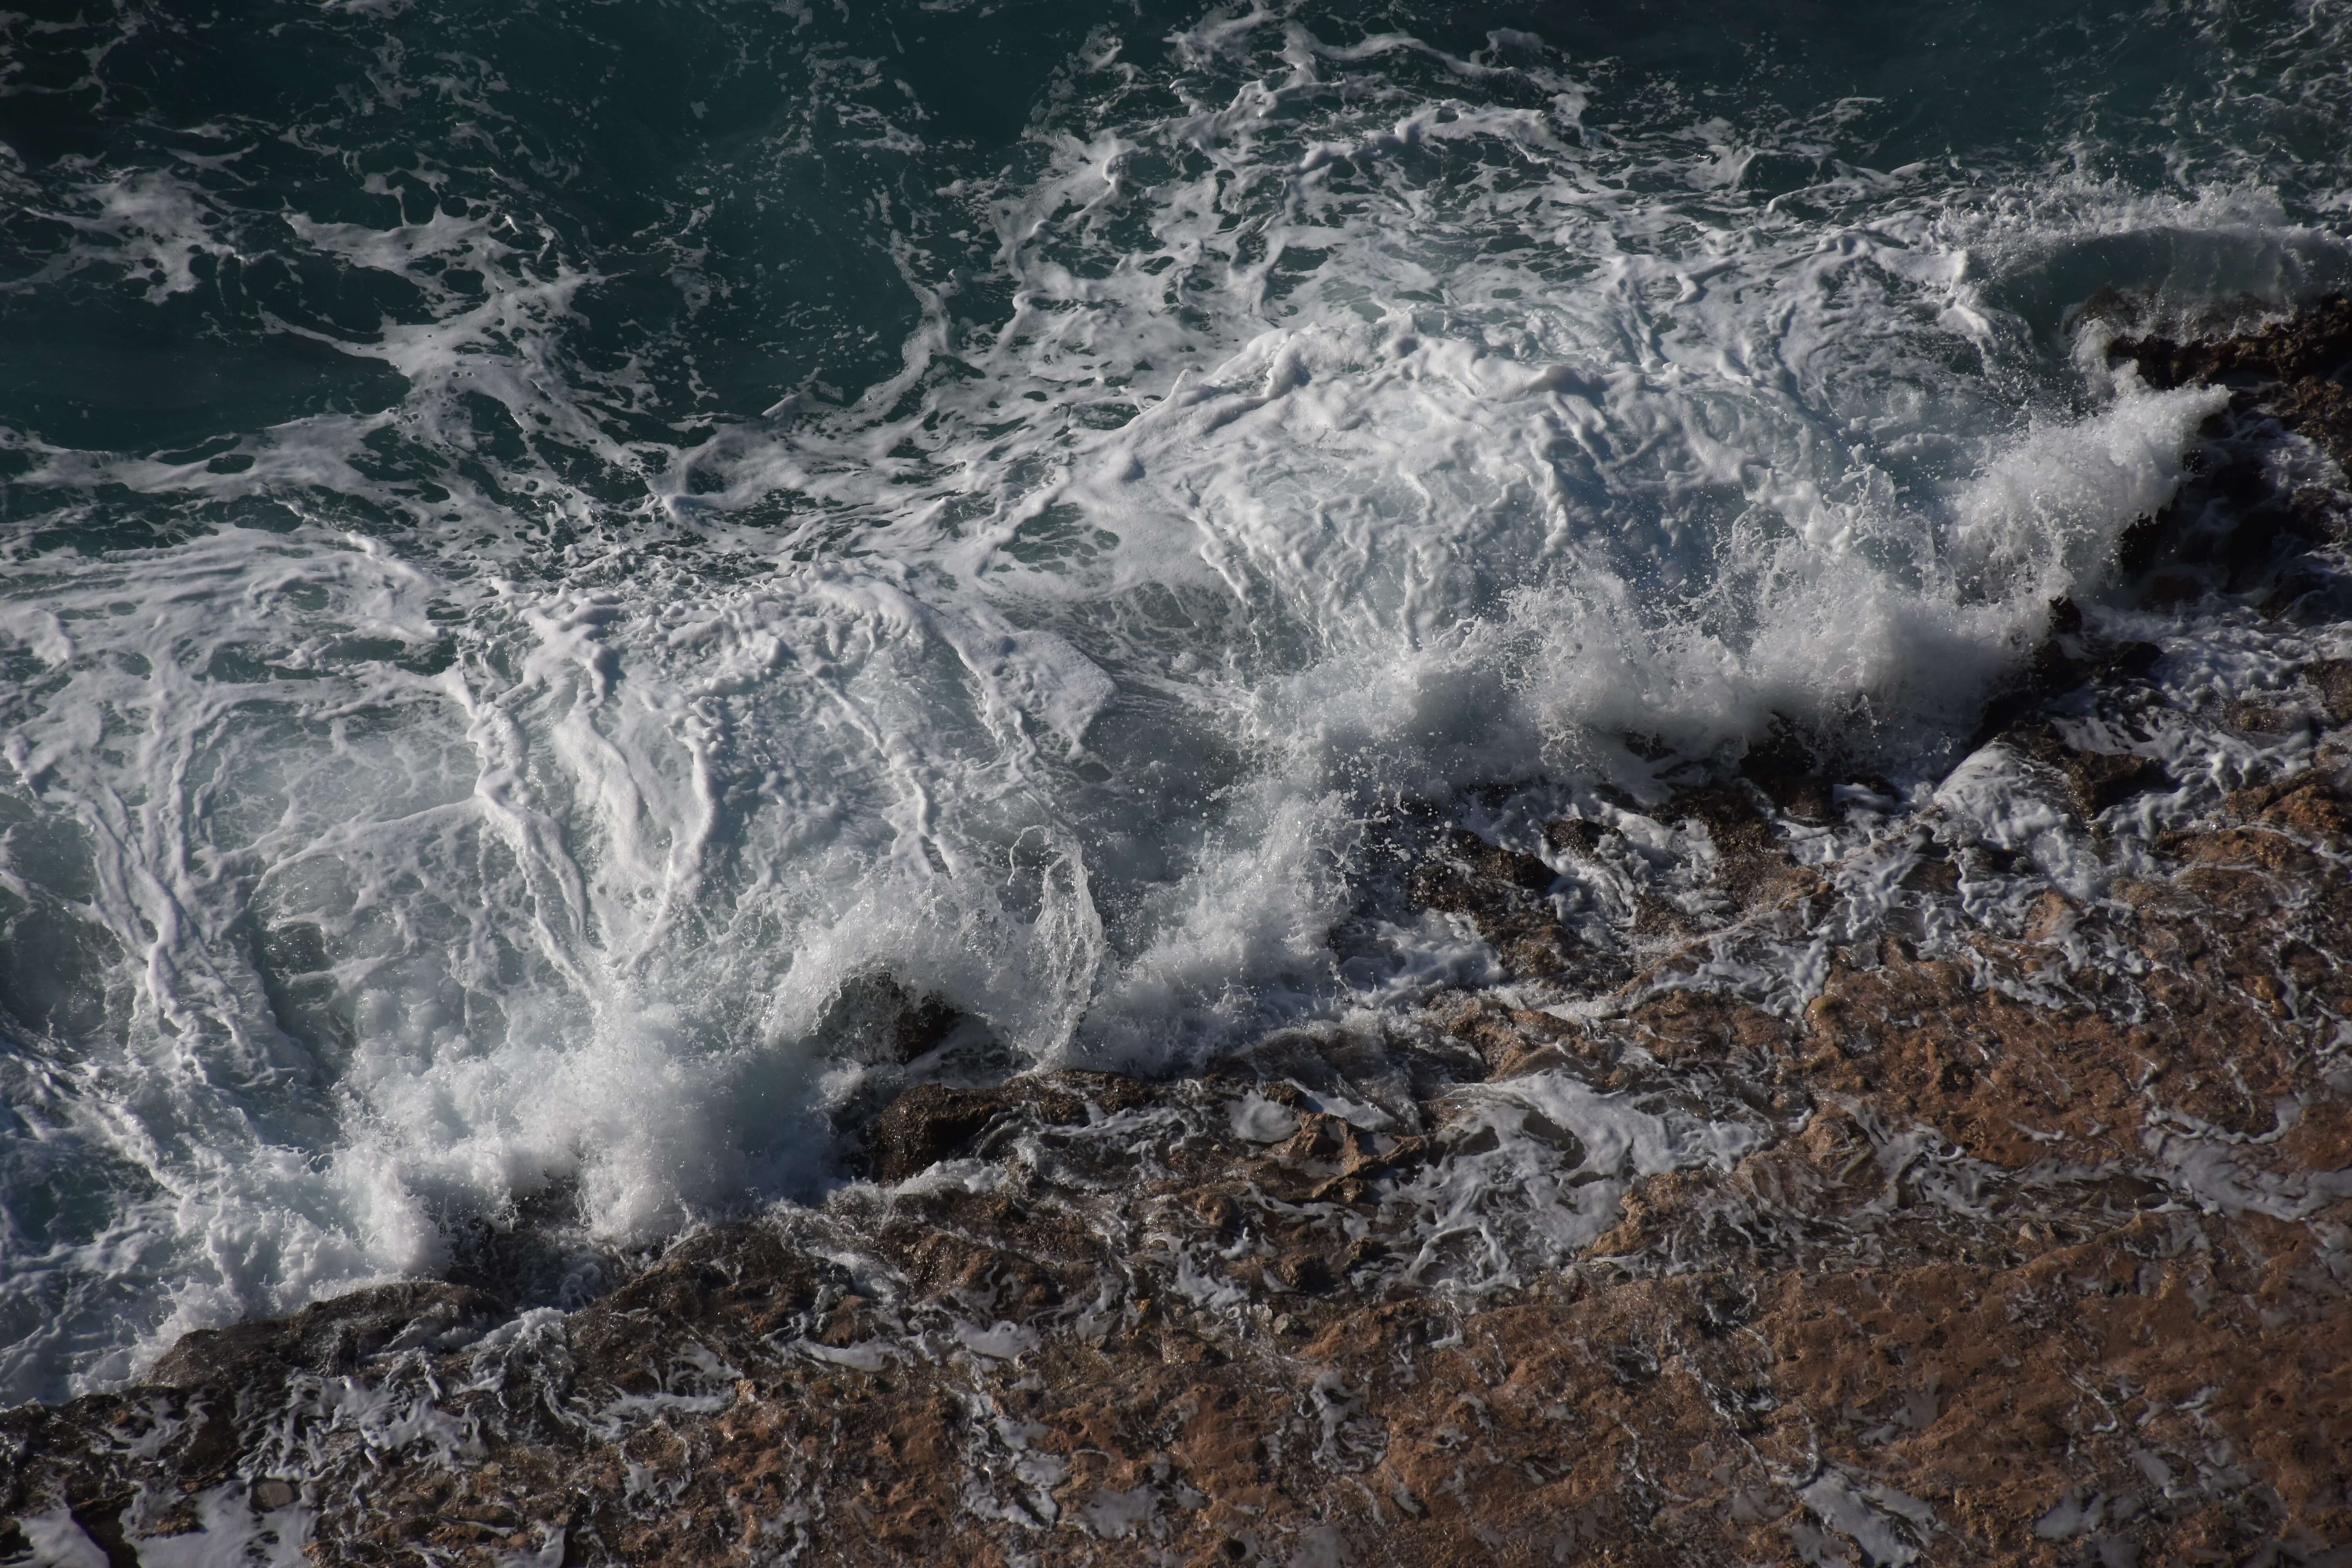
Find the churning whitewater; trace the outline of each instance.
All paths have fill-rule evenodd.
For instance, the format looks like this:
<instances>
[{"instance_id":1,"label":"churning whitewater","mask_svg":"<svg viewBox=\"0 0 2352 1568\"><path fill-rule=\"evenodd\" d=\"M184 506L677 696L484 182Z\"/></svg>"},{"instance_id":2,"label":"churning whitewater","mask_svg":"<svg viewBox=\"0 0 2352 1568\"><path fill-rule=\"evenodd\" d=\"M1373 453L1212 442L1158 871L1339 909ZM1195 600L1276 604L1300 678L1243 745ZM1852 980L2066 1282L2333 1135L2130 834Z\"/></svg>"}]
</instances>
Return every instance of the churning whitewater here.
<instances>
[{"instance_id":1,"label":"churning whitewater","mask_svg":"<svg viewBox=\"0 0 2352 1568\"><path fill-rule=\"evenodd\" d=\"M1488 979L1494 956L1465 925L1381 894L1381 845L1483 790L1654 802L1681 770L1793 734L1924 800L2065 596L2095 608L2119 536L2168 501L2218 390L2149 391L2074 304L2105 282L2173 310L2307 300L2352 279L2341 137L2345 16L2328 6L2155 7L2071 47L2000 5L1815 58L1742 16L1708 27L1349 8L863 8L638 0L575 16L468 3L257 5L205 24L127 0L65 20L0 17L0 474L5 474L0 818L0 1403L119 1384L183 1331L445 1266L467 1229L552 1214L577 1249L544 1300L585 1300L606 1253L842 1181L829 1121L862 1071L834 1048L862 986L939 996L1000 1061L1176 1071L1262 1032ZM1610 892L1562 858L1561 918Z\"/></svg>"}]
</instances>

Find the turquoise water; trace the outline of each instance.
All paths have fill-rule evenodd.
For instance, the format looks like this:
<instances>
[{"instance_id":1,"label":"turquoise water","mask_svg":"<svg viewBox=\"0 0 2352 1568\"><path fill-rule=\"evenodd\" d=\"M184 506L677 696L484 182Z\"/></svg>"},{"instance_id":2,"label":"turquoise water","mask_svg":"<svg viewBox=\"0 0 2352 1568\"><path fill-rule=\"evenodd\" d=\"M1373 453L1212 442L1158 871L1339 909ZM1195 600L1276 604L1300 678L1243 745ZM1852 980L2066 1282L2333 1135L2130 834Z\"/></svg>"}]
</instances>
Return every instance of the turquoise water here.
<instances>
[{"instance_id":1,"label":"turquoise water","mask_svg":"<svg viewBox=\"0 0 2352 1568\"><path fill-rule=\"evenodd\" d=\"M51 1398L122 1380L179 1331L448 1264L457 1236L561 1198L584 1247L651 1242L701 1215L816 1196L841 1178L826 1114L857 1089L836 1052L845 984L879 973L948 998L1007 1059L1178 1069L1242 1036L1491 976L1474 937L1376 897L1375 827L1400 806L1511 784L1653 794L1675 762L1728 759L1779 723L1841 742L1896 779L1927 776L2038 635L2050 596L2096 597L2114 535L2168 496L2208 396L2150 394L2086 354L2074 306L2110 285L2177 307L2311 297L2352 272L2352 14L2335 5L1095 7L1036 5L249 3L218 8L120 3L0 18L0 1399Z\"/></svg>"}]
</instances>

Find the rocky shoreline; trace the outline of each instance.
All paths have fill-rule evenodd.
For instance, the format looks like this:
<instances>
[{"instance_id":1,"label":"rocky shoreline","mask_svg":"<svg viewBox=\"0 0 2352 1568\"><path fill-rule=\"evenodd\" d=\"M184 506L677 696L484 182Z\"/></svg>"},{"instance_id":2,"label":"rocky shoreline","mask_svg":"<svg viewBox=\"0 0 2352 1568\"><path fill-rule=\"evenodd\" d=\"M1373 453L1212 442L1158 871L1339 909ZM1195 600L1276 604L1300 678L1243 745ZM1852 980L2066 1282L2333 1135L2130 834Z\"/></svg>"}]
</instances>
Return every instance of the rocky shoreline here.
<instances>
[{"instance_id":1,"label":"rocky shoreline","mask_svg":"<svg viewBox=\"0 0 2352 1568\"><path fill-rule=\"evenodd\" d=\"M1506 833L1440 832L1401 871L1405 897L1477 929L1508 973L1501 984L1267 1039L1186 1079L956 1073L953 1015L879 982L867 1005L875 1089L845 1129L872 1174L817 1208L698 1230L582 1310L523 1310L480 1283L396 1284L183 1341L140 1387L0 1415L0 1563L2352 1563L2352 579L2344 574L2352 445L2352 306L2338 299L2234 336L2156 327L2112 295L2092 303L2148 384L2231 386L2179 500L2126 538L2122 566L2137 603L2242 630L2271 659L2259 691L2171 673L2129 615L2053 605L2050 642L1949 778L1906 796L1789 742L1661 803L1617 802ZM1571 931L1555 891L1578 868L1621 892L1607 943Z\"/></svg>"}]
</instances>

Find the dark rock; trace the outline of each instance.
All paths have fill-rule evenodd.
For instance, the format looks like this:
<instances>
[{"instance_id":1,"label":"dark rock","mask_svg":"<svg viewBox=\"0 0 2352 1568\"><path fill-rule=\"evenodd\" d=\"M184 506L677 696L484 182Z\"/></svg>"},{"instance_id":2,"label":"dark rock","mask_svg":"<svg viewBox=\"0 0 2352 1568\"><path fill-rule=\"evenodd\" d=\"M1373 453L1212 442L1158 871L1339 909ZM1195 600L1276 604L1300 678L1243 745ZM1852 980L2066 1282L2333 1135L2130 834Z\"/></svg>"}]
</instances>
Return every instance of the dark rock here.
<instances>
[{"instance_id":1,"label":"dark rock","mask_svg":"<svg viewBox=\"0 0 2352 1568\"><path fill-rule=\"evenodd\" d=\"M1970 744L1974 750L2025 723L2056 699L2091 684L2113 690L2146 678L2163 656L2160 646L2137 640L2095 646L2071 635L2046 639L2023 671L1988 703L1984 717Z\"/></svg>"},{"instance_id":2,"label":"dark rock","mask_svg":"<svg viewBox=\"0 0 2352 1568\"><path fill-rule=\"evenodd\" d=\"M2139 576L2154 564L2164 538L2164 528L2155 517L2143 515L2126 528L2117 540L2116 560L2117 571L2126 578ZM2076 620L2079 626L2079 614L2077 610Z\"/></svg>"},{"instance_id":3,"label":"dark rock","mask_svg":"<svg viewBox=\"0 0 2352 1568\"><path fill-rule=\"evenodd\" d=\"M889 973L876 972L856 975L843 984L818 1026L818 1037L836 1041L835 1048L848 1058L903 1065L916 1061L944 1045L966 1020L962 1014L938 994L917 994Z\"/></svg>"},{"instance_id":4,"label":"dark rock","mask_svg":"<svg viewBox=\"0 0 2352 1568\"><path fill-rule=\"evenodd\" d=\"M134 1500L133 1494L126 1492L116 1496L73 1498L68 1500L68 1513L75 1523L99 1548L109 1568L140 1568L141 1559L125 1536L121 1515Z\"/></svg>"},{"instance_id":5,"label":"dark rock","mask_svg":"<svg viewBox=\"0 0 2352 1568\"><path fill-rule=\"evenodd\" d=\"M1801 821L1823 824L1832 818L1833 809L1831 784L1824 773L1823 761L1785 720L1778 721L1767 739L1751 745L1739 763L1739 775L1760 789L1781 811Z\"/></svg>"},{"instance_id":6,"label":"dark rock","mask_svg":"<svg viewBox=\"0 0 2352 1568\"><path fill-rule=\"evenodd\" d=\"M1509 890L1542 894L1558 879L1538 857L1496 846L1465 830L1456 829L1448 832L1440 849L1416 869L1413 884L1417 900L1429 907L1467 913Z\"/></svg>"},{"instance_id":7,"label":"dark rock","mask_svg":"<svg viewBox=\"0 0 2352 1568\"><path fill-rule=\"evenodd\" d=\"M1525 1112L1522 1121L1522 1131L1528 1136L1551 1147L1558 1153L1559 1165L1565 1169L1574 1169L1582 1165L1587 1158L1584 1143L1571 1131L1556 1124L1537 1111Z\"/></svg>"},{"instance_id":8,"label":"dark rock","mask_svg":"<svg viewBox=\"0 0 2352 1568\"><path fill-rule=\"evenodd\" d=\"M2173 791L2179 785L2158 760L2136 755L2085 752L2069 745L2054 725L2043 721L2021 725L2003 733L2000 739L2015 749L2058 770L2066 778L2079 812L2087 819L2143 793Z\"/></svg>"},{"instance_id":9,"label":"dark rock","mask_svg":"<svg viewBox=\"0 0 2352 1568\"><path fill-rule=\"evenodd\" d=\"M373 1356L397 1350L441 1351L467 1342L506 1316L505 1305L485 1291L442 1282L411 1281L374 1287L307 1307L289 1318L190 1331L157 1362L149 1377L161 1386L236 1388L251 1383L278 1381L296 1370L329 1374L352 1372Z\"/></svg>"},{"instance_id":10,"label":"dark rock","mask_svg":"<svg viewBox=\"0 0 2352 1568\"><path fill-rule=\"evenodd\" d=\"M866 1140L877 1180L893 1183L901 1181L956 1153L1008 1107L1004 1097L996 1090L954 1089L936 1084L921 1084L902 1094L888 1106L867 1130Z\"/></svg>"},{"instance_id":11,"label":"dark rock","mask_svg":"<svg viewBox=\"0 0 2352 1568\"><path fill-rule=\"evenodd\" d=\"M1545 829L1546 844L1555 851L1589 858L1599 847L1608 832L1601 824L1586 819L1561 819L1547 823Z\"/></svg>"},{"instance_id":12,"label":"dark rock","mask_svg":"<svg viewBox=\"0 0 2352 1568\"><path fill-rule=\"evenodd\" d=\"M1549 977L1566 973L1576 962L1575 945L1541 899L1558 879L1538 857L1497 847L1467 831L1455 829L1413 869L1408 880L1408 895L1422 906L1467 917L1514 973Z\"/></svg>"},{"instance_id":13,"label":"dark rock","mask_svg":"<svg viewBox=\"0 0 2352 1568\"><path fill-rule=\"evenodd\" d=\"M1306 1294L1317 1294L1328 1290L1334 1283L1334 1273L1326 1258L1312 1253L1300 1251L1286 1254L1277 1260L1271 1270L1286 1289Z\"/></svg>"},{"instance_id":14,"label":"dark rock","mask_svg":"<svg viewBox=\"0 0 2352 1568\"><path fill-rule=\"evenodd\" d=\"M2273 321L2252 332L2182 341L2161 335L2115 339L2109 355L2135 363L2148 384L2162 389L2207 383L2240 387L2246 405L2305 434L2347 466L2352 468L2352 393L2341 380L2352 360L2352 301L2338 294L2285 320Z\"/></svg>"},{"instance_id":15,"label":"dark rock","mask_svg":"<svg viewBox=\"0 0 2352 1568\"><path fill-rule=\"evenodd\" d=\"M2133 361L2151 385L2160 388L2237 381L2290 381L2332 377L2352 363L2352 300L2338 293L2286 320L2273 321L2251 333L2201 341L2179 342L2162 336L2115 339L2108 349L2111 357Z\"/></svg>"},{"instance_id":16,"label":"dark rock","mask_svg":"<svg viewBox=\"0 0 2352 1568\"><path fill-rule=\"evenodd\" d=\"M2352 721L2352 660L2330 660L2316 665L2305 671L2305 678L2317 693L2328 720L2336 725Z\"/></svg>"},{"instance_id":17,"label":"dark rock","mask_svg":"<svg viewBox=\"0 0 2352 1568\"><path fill-rule=\"evenodd\" d=\"M992 1087L958 1088L934 1083L919 1084L893 1100L865 1131L866 1153L877 1180L897 1183L960 1152L994 1121L1003 1117L1024 1116L1050 1126L1086 1122L1090 1103L1110 1111L1140 1103L1151 1091L1142 1082L1113 1074L1075 1071L1017 1078Z\"/></svg>"}]
</instances>

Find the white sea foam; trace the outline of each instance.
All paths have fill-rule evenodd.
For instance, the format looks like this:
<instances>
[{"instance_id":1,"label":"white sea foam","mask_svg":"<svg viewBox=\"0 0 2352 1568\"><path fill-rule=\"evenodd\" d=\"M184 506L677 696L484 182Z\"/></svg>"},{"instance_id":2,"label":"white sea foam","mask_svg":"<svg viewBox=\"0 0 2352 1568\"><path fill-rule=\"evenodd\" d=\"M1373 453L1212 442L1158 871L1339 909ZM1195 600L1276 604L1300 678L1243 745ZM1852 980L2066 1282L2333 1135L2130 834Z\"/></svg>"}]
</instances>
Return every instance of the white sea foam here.
<instances>
[{"instance_id":1,"label":"white sea foam","mask_svg":"<svg viewBox=\"0 0 2352 1568\"><path fill-rule=\"evenodd\" d=\"M446 1262L452 1216L511 1217L518 1201L569 1191L591 1236L641 1242L735 1203L823 1187L825 1096L848 1090L813 1044L845 978L878 970L951 1000L1023 1059L1167 1067L1276 1023L1400 998L1477 964L1451 927L1388 923L1385 953L1343 960L1328 938L1359 897L1362 836L1382 805L1547 773L1657 796L1650 737L1681 758L1727 758L1788 721L1890 763L1939 752L2042 634L2052 597L2095 595L2119 531L2164 503L2214 397L2086 375L2053 337L2076 274L2198 294L2341 278L2342 246L2237 203L1943 171L1824 167L1822 184L1760 201L1741 188L1764 126L1601 137L1572 69L1444 56L1401 37L1336 47L1257 10L1187 32L1149 96L1108 60L1071 68L1093 108L1039 126L1007 173L942 197L996 245L985 279L899 247L921 314L898 374L845 404L810 387L684 434L628 416L651 384L575 351L597 265L507 212L373 228L288 215L289 244L345 278L397 279L418 304L372 332L272 321L397 371L408 392L387 411L310 414L194 456L84 451L19 438L23 489L201 521L143 547L82 555L16 542L0 615L11 665L0 866L27 1015L5 1069L14 1192L63 1169L97 1183L82 1212L6 1235L0 1391L48 1395L120 1379L179 1331ZM97 192L71 268L113 267L169 296L227 238L189 175L154 173ZM1632 1170L1681 1162L1656 1127L1625 1132ZM382 477L396 444L433 455L429 476ZM1617 1124L1599 1100L1571 1108L1588 1142ZM1607 1205L1569 1194L1584 1241ZM2032 826L1969 807L1994 838Z\"/></svg>"}]
</instances>

